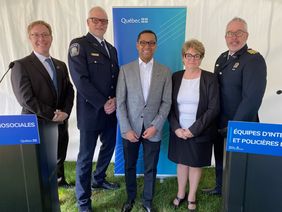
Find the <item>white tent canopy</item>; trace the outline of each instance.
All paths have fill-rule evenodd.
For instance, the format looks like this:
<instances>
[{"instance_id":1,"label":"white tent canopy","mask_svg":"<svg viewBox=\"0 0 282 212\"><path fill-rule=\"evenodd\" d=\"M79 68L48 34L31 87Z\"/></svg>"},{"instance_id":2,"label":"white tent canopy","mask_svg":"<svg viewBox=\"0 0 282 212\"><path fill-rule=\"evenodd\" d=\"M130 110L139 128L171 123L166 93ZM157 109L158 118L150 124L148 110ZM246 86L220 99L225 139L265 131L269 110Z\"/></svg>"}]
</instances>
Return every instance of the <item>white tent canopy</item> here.
<instances>
[{"instance_id":1,"label":"white tent canopy","mask_svg":"<svg viewBox=\"0 0 282 212\"><path fill-rule=\"evenodd\" d=\"M53 43L51 49L51 55L56 58L60 59L67 63L67 54L69 42L74 38L86 34L87 30L86 21L89 9L95 4L104 8L108 14L109 20L108 30L105 37L109 42L113 43L112 7L163 7L186 6L188 11L186 29L186 40L193 38L198 39L204 43L206 50L206 54L201 68L212 71L216 59L221 53L227 49L224 38L225 29L227 22L236 16L241 17L247 21L249 33L248 46L258 51L265 57L268 68L268 82L266 92L260 112L261 121L271 123L282 123L282 114L280 111L282 107L282 95L278 96L275 91L282 89L282 78L279 72L282 66L282 30L281 26L282 20L282 1L276 0L214 0L210 1L198 0L152 0L142 1L132 0L128 1L118 0L98 0L94 1L86 0L52 0L48 1L44 0L1 0L0 13L0 40L1 44L0 65L0 75L2 76L7 69L10 62L28 55L32 50L27 37L26 28L29 23L35 20L44 20L52 26L53 32ZM1 103L0 114L4 115L9 114L20 114L20 108L12 92L10 80L10 74L8 74L0 85L0 101ZM79 142L79 133L76 127L76 113L75 108L70 118L70 140L67 159L72 160L76 160Z\"/></svg>"}]
</instances>

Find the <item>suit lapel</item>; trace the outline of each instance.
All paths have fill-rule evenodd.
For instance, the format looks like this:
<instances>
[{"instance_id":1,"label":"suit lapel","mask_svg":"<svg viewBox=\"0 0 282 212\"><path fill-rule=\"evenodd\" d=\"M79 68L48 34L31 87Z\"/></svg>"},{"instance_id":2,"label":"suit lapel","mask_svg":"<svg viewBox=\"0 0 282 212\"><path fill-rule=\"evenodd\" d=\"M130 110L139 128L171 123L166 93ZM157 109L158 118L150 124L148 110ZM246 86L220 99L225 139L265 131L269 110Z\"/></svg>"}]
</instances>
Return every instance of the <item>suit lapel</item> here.
<instances>
[{"instance_id":1,"label":"suit lapel","mask_svg":"<svg viewBox=\"0 0 282 212\"><path fill-rule=\"evenodd\" d=\"M57 96L59 97L60 96L59 94L61 93L62 87L61 82L63 82L63 74L62 76L63 72L62 67L56 62L54 58L52 58L52 60L54 64L56 70L57 80L58 92Z\"/></svg>"},{"instance_id":2,"label":"suit lapel","mask_svg":"<svg viewBox=\"0 0 282 212\"><path fill-rule=\"evenodd\" d=\"M173 88L174 95L173 95L176 99L178 95L178 94L182 81L183 76L185 71L184 70L182 71L177 75L176 74L177 79L175 80L174 89Z\"/></svg>"},{"instance_id":3,"label":"suit lapel","mask_svg":"<svg viewBox=\"0 0 282 212\"><path fill-rule=\"evenodd\" d=\"M113 52L113 48L105 39L105 42L109 51L110 57L111 58L115 57L114 53Z\"/></svg>"},{"instance_id":4,"label":"suit lapel","mask_svg":"<svg viewBox=\"0 0 282 212\"><path fill-rule=\"evenodd\" d=\"M231 62L233 65L234 60L238 60L238 59L248 48L247 44L246 43L244 47L243 47L233 55L231 56L229 55L229 51L224 52L222 58L218 63L219 65L219 71L220 71L226 68Z\"/></svg>"},{"instance_id":5,"label":"suit lapel","mask_svg":"<svg viewBox=\"0 0 282 212\"><path fill-rule=\"evenodd\" d=\"M106 51L101 45L99 42L92 34L88 33L87 33L86 37L89 42L93 44L92 45L95 49L106 57L109 58L109 57ZM108 48L108 46L107 42L105 42L107 46Z\"/></svg>"},{"instance_id":6,"label":"suit lapel","mask_svg":"<svg viewBox=\"0 0 282 212\"><path fill-rule=\"evenodd\" d=\"M33 52L30 56L31 67L34 67L35 71L40 73L44 77L50 88L50 89L55 97L56 96L57 96L55 88L51 78L49 74L42 63L41 62L36 56Z\"/></svg>"},{"instance_id":7,"label":"suit lapel","mask_svg":"<svg viewBox=\"0 0 282 212\"><path fill-rule=\"evenodd\" d=\"M158 85L159 80L158 79L160 75L160 71L159 67L155 62L155 61L153 62L152 73L150 85L149 91L147 99L147 101L151 99L153 95L155 90L159 88L158 87L159 83Z\"/></svg>"},{"instance_id":8,"label":"suit lapel","mask_svg":"<svg viewBox=\"0 0 282 212\"><path fill-rule=\"evenodd\" d=\"M219 63L219 67L220 69L218 70L222 70L227 66L234 60L232 56L229 56L231 58L228 59L228 51L224 56L223 54L223 58Z\"/></svg>"},{"instance_id":9,"label":"suit lapel","mask_svg":"<svg viewBox=\"0 0 282 212\"><path fill-rule=\"evenodd\" d=\"M139 60L136 60L134 64L133 71L135 72L134 74L136 77L136 87L138 90L138 96L140 96L140 100L141 98L143 102L145 105L145 103L142 87L140 73Z\"/></svg>"}]
</instances>

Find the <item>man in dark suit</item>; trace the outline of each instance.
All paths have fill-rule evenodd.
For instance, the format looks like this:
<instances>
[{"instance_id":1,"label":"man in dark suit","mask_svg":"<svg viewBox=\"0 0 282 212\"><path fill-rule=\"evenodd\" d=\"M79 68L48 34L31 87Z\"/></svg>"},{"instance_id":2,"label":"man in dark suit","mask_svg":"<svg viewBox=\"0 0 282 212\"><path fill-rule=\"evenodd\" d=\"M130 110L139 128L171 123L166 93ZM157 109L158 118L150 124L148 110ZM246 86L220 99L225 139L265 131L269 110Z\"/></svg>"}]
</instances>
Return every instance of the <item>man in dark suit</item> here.
<instances>
[{"instance_id":1,"label":"man in dark suit","mask_svg":"<svg viewBox=\"0 0 282 212\"><path fill-rule=\"evenodd\" d=\"M241 121L258 122L258 113L266 87L266 64L264 58L256 51L248 48L246 43L248 35L247 23L242 18L235 17L227 24L225 38L229 50L221 54L217 60L215 66L215 74L217 75L220 87L220 101L221 109L219 119L219 130L218 139L214 141L214 150L216 166L216 187L212 189L207 189L203 191L211 195L221 195L222 187L223 158L224 144L224 137L226 137L227 126L229 120Z\"/></svg>"},{"instance_id":2,"label":"man in dark suit","mask_svg":"<svg viewBox=\"0 0 282 212\"><path fill-rule=\"evenodd\" d=\"M33 52L28 56L16 61L11 73L11 80L14 93L19 103L22 107L22 114L36 114L38 118L40 139L40 145L38 145L39 153L39 162L41 171L43 192L52 194L49 200L44 199L44 201L50 201L50 207L48 211L57 211L59 210L54 203L52 198L55 197L58 203L57 178L56 171L58 131L58 124L67 120L72 110L74 95L73 87L69 79L67 68L63 62L51 57L49 51L52 41L52 31L50 25L43 21L35 21L30 24L27 29L29 39L33 48Z\"/></svg>"},{"instance_id":3,"label":"man in dark suit","mask_svg":"<svg viewBox=\"0 0 282 212\"><path fill-rule=\"evenodd\" d=\"M123 141L123 147L125 163L125 176L127 196L127 200L122 209L123 212L129 212L132 208L137 194L136 171L136 165L140 145L142 144L144 153L143 157L144 161L144 189L142 198L143 208L149 212L152 208L152 203L159 156L162 131L163 125L169 112L171 104L171 74L169 69L155 61L153 57L156 47L157 38L155 33L150 30L143 30L138 36L136 45L139 55L138 59L121 67L119 75L117 89L117 114Z\"/></svg>"},{"instance_id":4,"label":"man in dark suit","mask_svg":"<svg viewBox=\"0 0 282 212\"><path fill-rule=\"evenodd\" d=\"M69 141L68 122L68 120L65 120L65 121L59 124L58 127L58 142L57 161L57 179L58 185L59 187L70 188L72 185L67 182L65 177L65 173L64 164L66 157L67 153L67 149Z\"/></svg>"},{"instance_id":5,"label":"man in dark suit","mask_svg":"<svg viewBox=\"0 0 282 212\"><path fill-rule=\"evenodd\" d=\"M117 189L120 186L118 184L110 183L105 180L106 175L106 171L112 157L114 151L116 140L116 130L117 124L115 111L116 107L115 93L117 80L119 69L116 49L103 38L108 25L108 20L106 12L100 7L94 7L89 11L89 15L87 21L89 33L85 36L72 40L70 44L68 57L71 76L77 89L77 115L78 127L80 131L80 145L76 169L76 194L79 211L92 211L91 204L91 188ZM92 162L98 136L99 136L102 143L99 154L96 169L92 174L92 184L91 182Z\"/></svg>"}]
</instances>

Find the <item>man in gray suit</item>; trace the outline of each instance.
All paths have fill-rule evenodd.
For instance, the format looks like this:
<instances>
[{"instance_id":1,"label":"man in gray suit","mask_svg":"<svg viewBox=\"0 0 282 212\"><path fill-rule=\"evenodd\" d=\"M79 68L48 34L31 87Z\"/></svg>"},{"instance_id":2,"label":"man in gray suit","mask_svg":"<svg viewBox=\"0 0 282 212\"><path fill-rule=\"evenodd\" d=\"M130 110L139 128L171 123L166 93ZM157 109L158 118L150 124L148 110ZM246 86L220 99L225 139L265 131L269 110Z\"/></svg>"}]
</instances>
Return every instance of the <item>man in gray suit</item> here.
<instances>
[{"instance_id":1,"label":"man in gray suit","mask_svg":"<svg viewBox=\"0 0 282 212\"><path fill-rule=\"evenodd\" d=\"M117 102L117 115L122 136L124 150L125 168L125 176L127 195L128 197L126 202L123 206L122 211L131 211L135 200L137 191L136 178L136 165L140 145L142 142L144 155L144 188L142 200L144 211L151 211L155 180L156 178L158 158L159 158L160 144L162 133L162 128L170 109L171 103L171 73L168 68L156 62L153 58L156 47L157 38L155 33L150 30L145 30L139 33L136 46L139 54L139 59L121 67L118 80L116 96Z\"/></svg>"}]
</instances>

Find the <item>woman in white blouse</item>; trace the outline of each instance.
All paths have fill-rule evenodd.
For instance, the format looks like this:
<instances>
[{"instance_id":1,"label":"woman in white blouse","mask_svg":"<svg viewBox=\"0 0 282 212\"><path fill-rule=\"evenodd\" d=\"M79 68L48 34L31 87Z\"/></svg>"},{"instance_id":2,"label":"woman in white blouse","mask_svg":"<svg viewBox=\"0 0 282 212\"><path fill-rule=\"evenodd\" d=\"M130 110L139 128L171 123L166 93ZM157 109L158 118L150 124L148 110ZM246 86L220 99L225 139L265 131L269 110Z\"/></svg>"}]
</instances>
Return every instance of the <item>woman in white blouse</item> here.
<instances>
[{"instance_id":1,"label":"woman in white blouse","mask_svg":"<svg viewBox=\"0 0 282 212\"><path fill-rule=\"evenodd\" d=\"M211 165L211 157L212 147L211 140L216 131L215 119L219 111L219 93L217 80L213 73L203 70L199 67L204 56L205 52L203 44L197 40L194 39L184 43L182 50L182 60L186 69L174 73L172 77L173 88L172 93L172 105L169 117L170 126L169 159L177 164L177 169L178 191L176 197L172 203L173 207L178 208L187 198L189 211L195 211L196 207L196 194L202 171L202 167ZM187 180L189 183L189 191L187 196L186 189Z\"/></svg>"}]
</instances>

